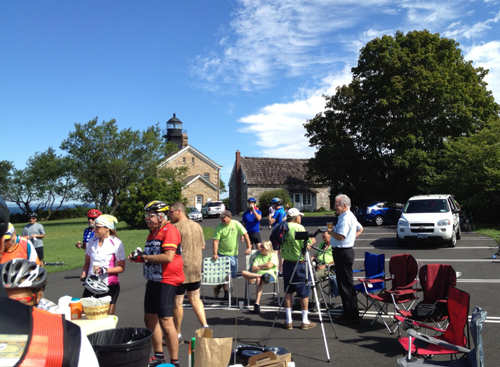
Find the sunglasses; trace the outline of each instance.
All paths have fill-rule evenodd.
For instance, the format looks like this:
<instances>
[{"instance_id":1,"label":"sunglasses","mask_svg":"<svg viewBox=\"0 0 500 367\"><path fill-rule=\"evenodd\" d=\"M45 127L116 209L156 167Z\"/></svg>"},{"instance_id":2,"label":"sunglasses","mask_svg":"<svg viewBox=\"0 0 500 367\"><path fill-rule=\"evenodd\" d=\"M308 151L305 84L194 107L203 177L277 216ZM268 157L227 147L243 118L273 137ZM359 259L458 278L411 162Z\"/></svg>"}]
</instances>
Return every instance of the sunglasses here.
<instances>
[{"instance_id":1,"label":"sunglasses","mask_svg":"<svg viewBox=\"0 0 500 367\"><path fill-rule=\"evenodd\" d=\"M145 214L145 218L148 219L157 215L158 214Z\"/></svg>"},{"instance_id":2,"label":"sunglasses","mask_svg":"<svg viewBox=\"0 0 500 367\"><path fill-rule=\"evenodd\" d=\"M33 295L28 297L12 298L12 299L20 302L26 304L36 299L36 295L35 294L31 294Z\"/></svg>"}]
</instances>

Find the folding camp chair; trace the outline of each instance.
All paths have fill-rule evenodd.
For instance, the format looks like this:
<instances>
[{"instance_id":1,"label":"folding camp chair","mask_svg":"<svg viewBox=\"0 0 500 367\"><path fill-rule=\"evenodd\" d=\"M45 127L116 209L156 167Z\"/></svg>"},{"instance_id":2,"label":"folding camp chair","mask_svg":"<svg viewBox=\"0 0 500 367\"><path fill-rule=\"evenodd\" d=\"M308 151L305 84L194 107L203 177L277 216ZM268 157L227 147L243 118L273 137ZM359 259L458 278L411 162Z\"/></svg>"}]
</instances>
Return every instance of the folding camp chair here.
<instances>
[{"instance_id":1,"label":"folding camp chair","mask_svg":"<svg viewBox=\"0 0 500 367\"><path fill-rule=\"evenodd\" d=\"M412 355L426 356L429 355L454 355L458 353L468 353L469 344L467 336L469 332L468 327L468 320L470 296L469 294L450 285L448 292L448 299L447 306L449 317L449 324L445 330L414 322L407 324L411 327L417 326L443 333L441 335L434 337L419 333L414 330L408 330L408 337L398 337L398 341L408 353L406 358L410 361ZM467 326L467 333L464 332Z\"/></svg>"},{"instance_id":2,"label":"folding camp chair","mask_svg":"<svg viewBox=\"0 0 500 367\"><path fill-rule=\"evenodd\" d=\"M278 271L278 267L276 267L274 277L275 281L270 283L274 285L273 292L263 292L262 295L268 295L270 294L277 297L278 305L280 304L279 281ZM246 269L251 272L252 265L257 255L260 254L260 250L252 250L250 255L246 255ZM245 291L247 302L247 306L251 307L250 306L250 284L246 279Z\"/></svg>"},{"instance_id":3,"label":"folding camp chair","mask_svg":"<svg viewBox=\"0 0 500 367\"><path fill-rule=\"evenodd\" d=\"M376 254L365 252L364 269L357 270L353 270L353 273L360 272L365 272L365 276L364 279L381 279L382 281L375 283L371 283L365 288L364 283L356 284L355 289L358 294L362 294L366 300L365 304L358 300L359 303L363 306L365 310L361 316L362 318L374 303L373 299L369 305L370 298L364 292L373 293L380 292L385 288L385 284L384 280L385 276L385 254Z\"/></svg>"},{"instance_id":4,"label":"folding camp chair","mask_svg":"<svg viewBox=\"0 0 500 367\"><path fill-rule=\"evenodd\" d=\"M388 311L388 305L393 304L396 310L400 306L406 310L411 308L417 297L414 286L417 282L416 278L418 270L418 265L412 255L408 254L393 255L389 262L389 270L392 278L378 279L358 279L363 283L365 295L371 300L374 307L377 310L377 314L371 324L372 326L379 317L392 335L397 327L393 331L384 320L383 315L389 316ZM376 284L384 281L386 282L391 281L392 286L390 290L384 289L378 294L368 292L369 284ZM409 306L404 305L409 303Z\"/></svg>"},{"instance_id":5,"label":"folding camp chair","mask_svg":"<svg viewBox=\"0 0 500 367\"><path fill-rule=\"evenodd\" d=\"M447 345L448 348L455 349L460 352L467 353L467 358L448 361L440 361L438 362L426 359L416 358L411 357L399 358L397 361L399 366L404 367L438 366L463 367L484 367L484 356L482 339L481 334L483 323L487 317L487 312L484 310L476 306L473 311L470 323L471 334L475 347L473 350L469 350L463 347L454 345ZM416 338L418 334L415 329L409 329L407 334L412 335L412 338ZM429 339L426 335L426 340L430 343L436 342L441 344L445 343L441 340L437 340Z\"/></svg>"},{"instance_id":6,"label":"folding camp chair","mask_svg":"<svg viewBox=\"0 0 500 367\"><path fill-rule=\"evenodd\" d=\"M428 264L420 268L419 273L419 281L422 289L416 289L423 292L423 300L412 310L397 309L398 315L396 315L397 320L401 322L405 319L409 319L420 322L427 323L433 322L436 327L445 329L440 323L448 319L447 306L446 307L449 286L456 286L456 273L451 265L441 264Z\"/></svg>"},{"instance_id":7,"label":"folding camp chair","mask_svg":"<svg viewBox=\"0 0 500 367\"><path fill-rule=\"evenodd\" d=\"M229 308L231 307L232 285L230 257L220 257L215 261L210 257L203 259L202 279L200 285L203 286L212 286L222 284L228 284L229 300ZM205 295L202 288L203 299L205 304Z\"/></svg>"}]
</instances>

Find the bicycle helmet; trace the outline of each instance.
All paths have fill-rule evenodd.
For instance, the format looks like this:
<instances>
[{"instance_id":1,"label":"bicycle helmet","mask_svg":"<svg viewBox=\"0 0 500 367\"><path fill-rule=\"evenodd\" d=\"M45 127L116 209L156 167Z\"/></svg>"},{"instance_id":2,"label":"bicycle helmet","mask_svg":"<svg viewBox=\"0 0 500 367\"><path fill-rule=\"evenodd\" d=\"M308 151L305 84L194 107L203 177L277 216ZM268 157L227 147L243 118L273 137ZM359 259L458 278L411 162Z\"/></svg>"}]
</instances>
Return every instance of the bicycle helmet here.
<instances>
[{"instance_id":1,"label":"bicycle helmet","mask_svg":"<svg viewBox=\"0 0 500 367\"><path fill-rule=\"evenodd\" d=\"M271 202L273 204L281 205L281 199L276 197L272 199Z\"/></svg>"},{"instance_id":2,"label":"bicycle helmet","mask_svg":"<svg viewBox=\"0 0 500 367\"><path fill-rule=\"evenodd\" d=\"M154 201L152 201L147 204L144 209L147 212L158 212L156 213L165 212L163 213L168 212L169 208L169 207L165 202L156 200Z\"/></svg>"},{"instance_id":3,"label":"bicycle helmet","mask_svg":"<svg viewBox=\"0 0 500 367\"><path fill-rule=\"evenodd\" d=\"M251 202L256 203L257 202L255 198L253 197L249 197L251 198L248 198L247 202Z\"/></svg>"},{"instance_id":4,"label":"bicycle helmet","mask_svg":"<svg viewBox=\"0 0 500 367\"><path fill-rule=\"evenodd\" d=\"M32 288L38 290L42 289L46 285L47 279L47 271L35 263L24 259L12 259L3 266L1 274L1 278L6 289L27 288Z\"/></svg>"},{"instance_id":5,"label":"bicycle helmet","mask_svg":"<svg viewBox=\"0 0 500 367\"><path fill-rule=\"evenodd\" d=\"M109 291L109 287L101 280L95 275L90 275L92 276L87 277L84 283L83 284L86 289L95 294L103 294L108 292Z\"/></svg>"},{"instance_id":6,"label":"bicycle helmet","mask_svg":"<svg viewBox=\"0 0 500 367\"><path fill-rule=\"evenodd\" d=\"M33 217L36 218L38 217L38 214L34 212L32 212L29 214L29 218Z\"/></svg>"},{"instance_id":7,"label":"bicycle helmet","mask_svg":"<svg viewBox=\"0 0 500 367\"><path fill-rule=\"evenodd\" d=\"M102 215L101 211L100 211L96 209L90 209L87 214L87 218L96 218Z\"/></svg>"}]
</instances>

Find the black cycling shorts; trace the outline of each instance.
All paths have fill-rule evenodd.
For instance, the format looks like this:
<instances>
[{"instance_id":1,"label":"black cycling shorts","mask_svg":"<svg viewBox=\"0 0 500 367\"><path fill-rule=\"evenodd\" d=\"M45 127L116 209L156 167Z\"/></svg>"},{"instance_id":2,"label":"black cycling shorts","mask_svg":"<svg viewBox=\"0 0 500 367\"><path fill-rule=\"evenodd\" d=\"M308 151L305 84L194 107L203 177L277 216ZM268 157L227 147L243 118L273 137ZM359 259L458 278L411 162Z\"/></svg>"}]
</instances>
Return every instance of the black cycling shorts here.
<instances>
[{"instance_id":1,"label":"black cycling shorts","mask_svg":"<svg viewBox=\"0 0 500 367\"><path fill-rule=\"evenodd\" d=\"M201 286L201 282L199 281L197 282L182 284L180 285L177 290L176 295L184 295L186 291L190 292L198 290Z\"/></svg>"},{"instance_id":2,"label":"black cycling shorts","mask_svg":"<svg viewBox=\"0 0 500 367\"><path fill-rule=\"evenodd\" d=\"M37 253L38 259L41 261L43 261L44 257L44 250L42 245L41 247L34 248Z\"/></svg>"},{"instance_id":3,"label":"black cycling shorts","mask_svg":"<svg viewBox=\"0 0 500 367\"><path fill-rule=\"evenodd\" d=\"M250 241L251 244L257 244L261 243L261 237L259 232L248 232L248 234Z\"/></svg>"},{"instance_id":4,"label":"black cycling shorts","mask_svg":"<svg viewBox=\"0 0 500 367\"><path fill-rule=\"evenodd\" d=\"M159 282L148 281L146 285L146 290L144 300L144 312L147 314L155 314L159 317L173 317L173 313L175 301L175 297L178 287L173 285Z\"/></svg>"},{"instance_id":5,"label":"black cycling shorts","mask_svg":"<svg viewBox=\"0 0 500 367\"><path fill-rule=\"evenodd\" d=\"M109 285L109 290L107 293L103 294L95 294L85 288L83 293L82 298L85 298L93 296L95 298L101 298L106 296L110 296L112 298L111 303L112 304L116 304L120 291L120 287L119 283L114 285Z\"/></svg>"}]
</instances>

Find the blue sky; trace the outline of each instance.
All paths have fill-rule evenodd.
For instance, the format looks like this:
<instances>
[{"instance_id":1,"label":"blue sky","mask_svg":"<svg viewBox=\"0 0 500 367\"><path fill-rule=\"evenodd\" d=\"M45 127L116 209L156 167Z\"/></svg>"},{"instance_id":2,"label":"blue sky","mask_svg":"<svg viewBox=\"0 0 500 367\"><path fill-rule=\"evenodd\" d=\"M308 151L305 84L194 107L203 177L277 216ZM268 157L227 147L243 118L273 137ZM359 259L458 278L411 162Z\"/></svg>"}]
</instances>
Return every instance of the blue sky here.
<instances>
[{"instance_id":1,"label":"blue sky","mask_svg":"<svg viewBox=\"0 0 500 367\"><path fill-rule=\"evenodd\" d=\"M360 48L373 38L398 31L427 30L457 40L466 59L491 70L486 79L498 103L500 98L500 1L337 0L241 0L197 1L192 0L104 1L50 1L0 0L0 125L4 138L0 148L0 160L10 160L21 170L29 157L52 146L57 149L76 123L85 123L97 116L101 122L115 118L120 128L144 129L159 122L163 130L174 112L188 131L189 143L222 166L222 178L227 184L237 149L244 156L294 158L310 158L315 153L304 136L303 124L324 108L323 94L333 95L337 86L349 83L351 77L350 68L356 65Z\"/></svg>"}]
</instances>

